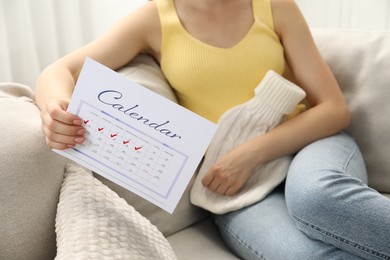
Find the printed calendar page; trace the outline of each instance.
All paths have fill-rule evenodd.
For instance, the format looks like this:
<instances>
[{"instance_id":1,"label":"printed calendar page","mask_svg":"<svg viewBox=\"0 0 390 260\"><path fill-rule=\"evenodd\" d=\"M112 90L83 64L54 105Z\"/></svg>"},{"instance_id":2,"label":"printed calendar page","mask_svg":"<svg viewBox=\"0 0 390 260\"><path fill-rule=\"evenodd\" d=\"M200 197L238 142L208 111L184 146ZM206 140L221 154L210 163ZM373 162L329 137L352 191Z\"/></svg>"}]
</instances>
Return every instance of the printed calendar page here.
<instances>
[{"instance_id":1,"label":"printed calendar page","mask_svg":"<svg viewBox=\"0 0 390 260\"><path fill-rule=\"evenodd\" d=\"M170 213L174 210L204 154L216 130L217 126L213 123L169 100L128 79L91 59L87 58L80 75L68 108L69 112L80 116L83 120L84 127L87 131L84 143L70 149L54 151L82 165L146 199Z\"/></svg>"}]
</instances>

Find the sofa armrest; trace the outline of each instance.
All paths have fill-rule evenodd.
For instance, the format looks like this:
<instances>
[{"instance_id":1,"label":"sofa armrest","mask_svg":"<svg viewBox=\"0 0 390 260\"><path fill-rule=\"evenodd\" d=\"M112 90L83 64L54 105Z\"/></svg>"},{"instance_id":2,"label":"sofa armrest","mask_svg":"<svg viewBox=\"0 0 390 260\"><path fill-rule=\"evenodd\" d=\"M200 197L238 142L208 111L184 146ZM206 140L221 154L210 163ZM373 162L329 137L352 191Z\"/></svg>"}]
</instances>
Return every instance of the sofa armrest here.
<instances>
[{"instance_id":1,"label":"sofa armrest","mask_svg":"<svg viewBox=\"0 0 390 260\"><path fill-rule=\"evenodd\" d=\"M56 236L54 226L58 198L66 162L65 158L54 153L47 147L41 127L40 112L32 100L33 93L29 87L12 83L1 83L0 88L0 135L2 139L0 143L1 162L0 168L0 245L1 259L53 259L56 252Z\"/></svg>"}]
</instances>

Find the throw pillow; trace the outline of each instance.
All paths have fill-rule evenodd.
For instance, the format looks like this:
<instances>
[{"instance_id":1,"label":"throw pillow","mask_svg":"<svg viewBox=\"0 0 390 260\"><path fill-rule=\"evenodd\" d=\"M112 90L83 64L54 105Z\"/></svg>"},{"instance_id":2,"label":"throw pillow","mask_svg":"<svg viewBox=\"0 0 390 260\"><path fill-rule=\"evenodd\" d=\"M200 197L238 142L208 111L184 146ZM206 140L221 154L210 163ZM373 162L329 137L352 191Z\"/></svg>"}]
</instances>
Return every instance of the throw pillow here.
<instances>
[{"instance_id":1,"label":"throw pillow","mask_svg":"<svg viewBox=\"0 0 390 260\"><path fill-rule=\"evenodd\" d=\"M390 124L389 118L390 110L390 103L388 99L390 95L390 75L389 71L390 65L390 32L349 31L331 30L321 30L317 29L312 31L316 43L322 55L337 79L348 103L352 116L352 122L346 132L355 138L362 151L367 167L370 186L381 192L390 193L390 140L389 136Z\"/></svg>"}]
</instances>

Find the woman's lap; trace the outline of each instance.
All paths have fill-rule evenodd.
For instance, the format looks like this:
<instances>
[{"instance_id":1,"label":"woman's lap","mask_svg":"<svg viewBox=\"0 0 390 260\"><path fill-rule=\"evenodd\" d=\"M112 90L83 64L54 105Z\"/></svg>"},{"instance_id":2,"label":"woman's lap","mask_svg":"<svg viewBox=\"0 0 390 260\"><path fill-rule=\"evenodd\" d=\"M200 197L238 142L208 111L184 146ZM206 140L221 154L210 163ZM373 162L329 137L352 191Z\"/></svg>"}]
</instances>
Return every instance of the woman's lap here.
<instances>
[{"instance_id":1,"label":"woman's lap","mask_svg":"<svg viewBox=\"0 0 390 260\"><path fill-rule=\"evenodd\" d=\"M360 255L364 258L381 259L389 259L390 249L386 242L390 239L386 229L390 224L390 201L366 186L366 176L364 164L359 151L352 139L342 133L334 136L317 141L301 150L294 159L290 168L286 182L285 195L282 186L275 190L266 198L258 203L246 208L223 215L215 216L215 220L225 241L237 254L246 259L360 259L348 252ZM338 249L339 247L347 251Z\"/></svg>"}]
</instances>

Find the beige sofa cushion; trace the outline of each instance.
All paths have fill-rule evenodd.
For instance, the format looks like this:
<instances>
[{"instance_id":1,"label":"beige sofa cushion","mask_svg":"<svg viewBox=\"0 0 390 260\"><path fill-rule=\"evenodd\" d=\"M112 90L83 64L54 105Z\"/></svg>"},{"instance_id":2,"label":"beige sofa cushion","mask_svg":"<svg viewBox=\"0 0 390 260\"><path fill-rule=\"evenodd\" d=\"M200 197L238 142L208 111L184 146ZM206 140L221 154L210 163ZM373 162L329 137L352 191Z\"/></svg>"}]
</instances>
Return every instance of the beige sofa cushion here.
<instances>
[{"instance_id":1,"label":"beige sofa cushion","mask_svg":"<svg viewBox=\"0 0 390 260\"><path fill-rule=\"evenodd\" d=\"M119 70L118 71L120 74L139 83L139 84L160 95L176 103L179 103L173 90L164 76L160 68L152 57L147 55L140 55L135 57L131 62Z\"/></svg>"},{"instance_id":2,"label":"beige sofa cushion","mask_svg":"<svg viewBox=\"0 0 390 260\"><path fill-rule=\"evenodd\" d=\"M54 259L56 252L56 247L54 223L60 187L62 182L66 162L65 158L54 153L47 147L41 127L40 113L32 99L32 92L30 88L22 85L11 83L0 83L0 134L1 138L0 145L0 239L0 259Z\"/></svg>"},{"instance_id":3,"label":"beige sofa cushion","mask_svg":"<svg viewBox=\"0 0 390 260\"><path fill-rule=\"evenodd\" d=\"M348 103L352 114L352 122L347 131L355 138L361 149L367 165L369 176L369 185L379 191L390 193L390 112L390 32L357 32L329 30L313 30L314 38L320 51L334 73L340 85Z\"/></svg>"}]
</instances>

